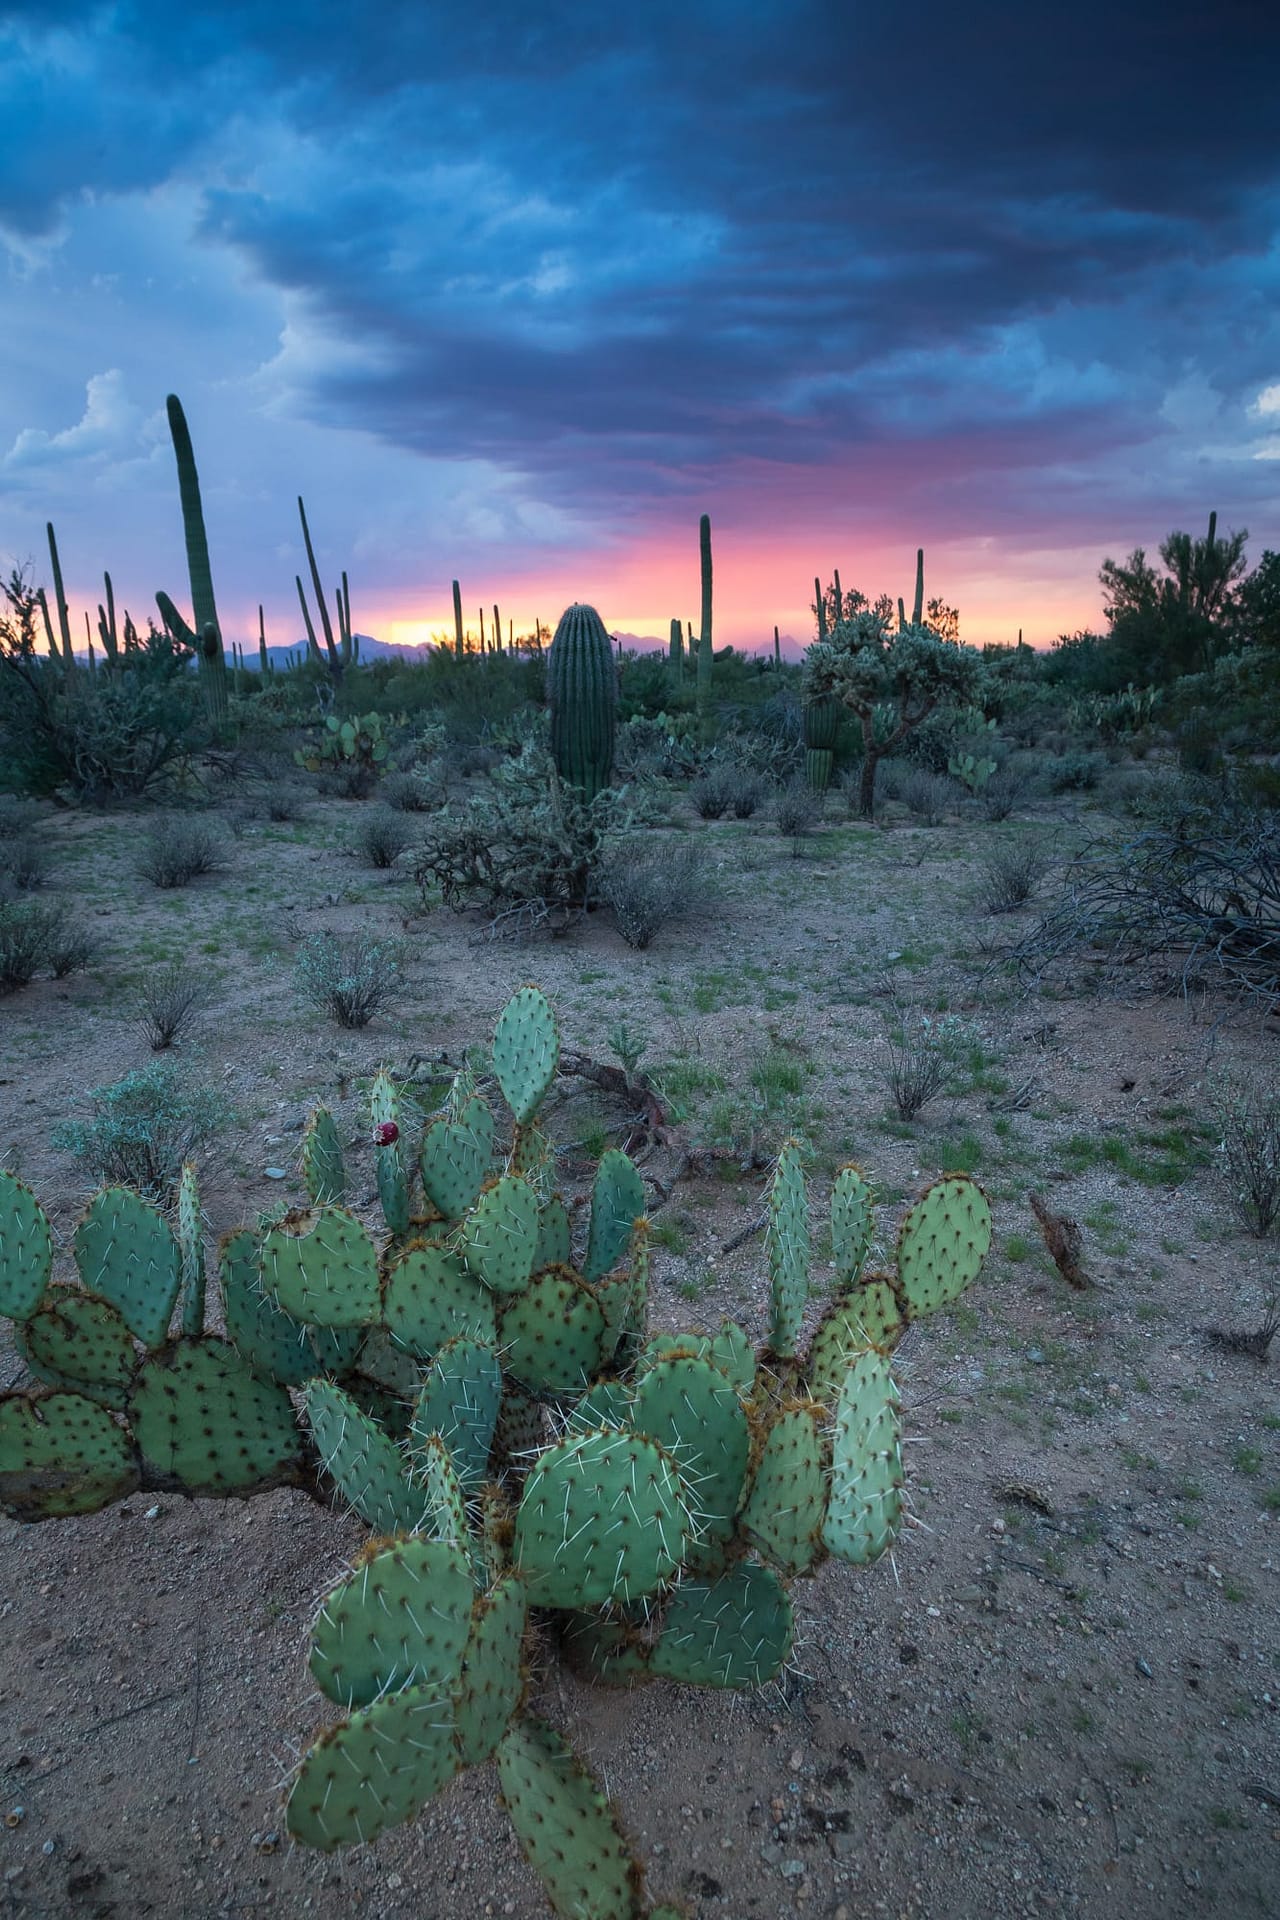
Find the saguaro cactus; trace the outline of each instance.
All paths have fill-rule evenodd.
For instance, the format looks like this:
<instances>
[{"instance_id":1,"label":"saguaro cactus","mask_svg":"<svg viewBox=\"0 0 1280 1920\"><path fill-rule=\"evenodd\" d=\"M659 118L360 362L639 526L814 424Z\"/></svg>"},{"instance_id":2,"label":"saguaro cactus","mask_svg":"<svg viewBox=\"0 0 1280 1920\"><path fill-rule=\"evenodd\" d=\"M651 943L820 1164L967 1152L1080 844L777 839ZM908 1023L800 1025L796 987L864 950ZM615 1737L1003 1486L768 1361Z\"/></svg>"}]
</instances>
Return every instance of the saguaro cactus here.
<instances>
[{"instance_id":1,"label":"saguaro cactus","mask_svg":"<svg viewBox=\"0 0 1280 1920\"><path fill-rule=\"evenodd\" d=\"M712 609L712 558L710 517L704 514L700 521L701 605L701 622L698 648L696 697L700 723L704 731L709 726L713 675Z\"/></svg>"},{"instance_id":2,"label":"saguaro cactus","mask_svg":"<svg viewBox=\"0 0 1280 1920\"><path fill-rule=\"evenodd\" d=\"M216 606L198 476L189 429L178 396L170 394L165 401L178 472L192 603L194 629L188 626L167 594L159 591L155 597L166 629L175 640L195 650L208 713L215 723L226 718L229 680Z\"/></svg>"},{"instance_id":3,"label":"saguaro cactus","mask_svg":"<svg viewBox=\"0 0 1280 1920\"><path fill-rule=\"evenodd\" d=\"M460 584L456 578L452 583L452 588L455 628L455 648L457 657L461 658L464 653L464 636Z\"/></svg>"},{"instance_id":4,"label":"saguaro cactus","mask_svg":"<svg viewBox=\"0 0 1280 1920\"><path fill-rule=\"evenodd\" d=\"M547 684L551 726L551 747L560 776L590 800L607 785L612 774L617 683L610 638L595 608L576 602L562 614L548 655Z\"/></svg>"}]
</instances>

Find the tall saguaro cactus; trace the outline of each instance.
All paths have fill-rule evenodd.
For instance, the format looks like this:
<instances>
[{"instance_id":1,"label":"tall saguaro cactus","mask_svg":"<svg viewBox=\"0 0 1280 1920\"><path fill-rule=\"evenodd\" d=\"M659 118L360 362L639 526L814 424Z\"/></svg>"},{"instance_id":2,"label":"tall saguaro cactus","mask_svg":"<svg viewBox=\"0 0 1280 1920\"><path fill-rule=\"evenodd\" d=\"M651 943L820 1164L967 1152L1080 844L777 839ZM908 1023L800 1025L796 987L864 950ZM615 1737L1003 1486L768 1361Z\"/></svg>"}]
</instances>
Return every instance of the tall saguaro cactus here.
<instances>
[{"instance_id":1,"label":"tall saguaro cactus","mask_svg":"<svg viewBox=\"0 0 1280 1920\"><path fill-rule=\"evenodd\" d=\"M345 669L355 658L350 622L349 591L345 571L342 576L342 586L336 592L336 607L339 625L339 638L335 644L333 626L311 539L303 501L299 495L298 506L314 592L318 604L324 636L329 672L335 681L340 680ZM295 576L307 634L309 651L316 659L322 659L309 613L300 576Z\"/></svg>"},{"instance_id":2,"label":"tall saguaro cactus","mask_svg":"<svg viewBox=\"0 0 1280 1920\"><path fill-rule=\"evenodd\" d=\"M711 525L709 515L704 514L700 521L701 607L701 619L697 663L696 700L701 729L705 732L710 722L713 670L712 614L712 566Z\"/></svg>"},{"instance_id":3,"label":"tall saguaro cactus","mask_svg":"<svg viewBox=\"0 0 1280 1920\"><path fill-rule=\"evenodd\" d=\"M455 644L457 657L461 658L464 653L464 635L460 585L456 578L452 583L453 602L455 626Z\"/></svg>"},{"instance_id":4,"label":"tall saguaro cactus","mask_svg":"<svg viewBox=\"0 0 1280 1920\"><path fill-rule=\"evenodd\" d=\"M612 775L617 681L610 638L595 608L576 602L561 617L547 659L547 691L550 708L551 747L561 778L589 800L607 786Z\"/></svg>"},{"instance_id":5,"label":"tall saguaro cactus","mask_svg":"<svg viewBox=\"0 0 1280 1920\"><path fill-rule=\"evenodd\" d=\"M919 626L923 623L924 607L924 551L921 547L917 552L916 579L912 618L912 625ZM905 626L903 598L899 597L898 604L900 629Z\"/></svg>"},{"instance_id":6,"label":"tall saguaro cactus","mask_svg":"<svg viewBox=\"0 0 1280 1920\"><path fill-rule=\"evenodd\" d=\"M191 437L178 396L170 394L165 403L177 464L192 603L194 629L188 626L167 594L159 591L155 597L166 629L175 640L195 650L208 714L215 723L227 718L228 678L220 626L217 614L200 490Z\"/></svg>"},{"instance_id":7,"label":"tall saguaro cactus","mask_svg":"<svg viewBox=\"0 0 1280 1920\"><path fill-rule=\"evenodd\" d=\"M669 663L674 673L678 676L682 669L683 661L682 624L679 618L672 618L670 622L669 639Z\"/></svg>"}]
</instances>

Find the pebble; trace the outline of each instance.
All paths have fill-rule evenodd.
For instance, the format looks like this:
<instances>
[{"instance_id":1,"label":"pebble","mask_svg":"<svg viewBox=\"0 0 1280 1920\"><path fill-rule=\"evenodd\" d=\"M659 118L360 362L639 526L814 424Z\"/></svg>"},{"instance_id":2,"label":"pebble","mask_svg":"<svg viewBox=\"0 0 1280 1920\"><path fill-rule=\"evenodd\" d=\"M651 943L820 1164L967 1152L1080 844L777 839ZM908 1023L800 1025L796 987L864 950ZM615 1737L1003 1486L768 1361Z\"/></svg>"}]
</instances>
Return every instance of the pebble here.
<instances>
[{"instance_id":1,"label":"pebble","mask_svg":"<svg viewBox=\"0 0 1280 1920\"><path fill-rule=\"evenodd\" d=\"M271 1180L282 1181L288 1177L285 1169L274 1167L268 1167L264 1169L264 1177Z\"/></svg>"},{"instance_id":2,"label":"pebble","mask_svg":"<svg viewBox=\"0 0 1280 1920\"><path fill-rule=\"evenodd\" d=\"M1152 1670L1149 1664L1143 1658L1137 1658L1134 1663L1136 1671L1148 1678L1152 1677Z\"/></svg>"}]
</instances>

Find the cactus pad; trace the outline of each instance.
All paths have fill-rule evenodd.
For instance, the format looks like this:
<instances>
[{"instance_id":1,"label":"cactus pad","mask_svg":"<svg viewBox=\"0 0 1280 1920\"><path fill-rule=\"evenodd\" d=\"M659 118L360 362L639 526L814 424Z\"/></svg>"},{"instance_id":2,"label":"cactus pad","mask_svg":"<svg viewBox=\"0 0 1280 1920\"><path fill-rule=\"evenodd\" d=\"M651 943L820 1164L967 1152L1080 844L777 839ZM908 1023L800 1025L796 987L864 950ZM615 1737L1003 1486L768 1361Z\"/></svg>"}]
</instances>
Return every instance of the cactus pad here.
<instances>
[{"instance_id":1,"label":"cactus pad","mask_svg":"<svg viewBox=\"0 0 1280 1920\"><path fill-rule=\"evenodd\" d=\"M640 1910L636 1889L638 1872L605 1797L563 1737L543 1721L527 1715L515 1720L499 1744L496 1755L502 1793L525 1858L540 1878L555 1913L565 1920L636 1920Z\"/></svg>"},{"instance_id":2,"label":"cactus pad","mask_svg":"<svg viewBox=\"0 0 1280 1920\"><path fill-rule=\"evenodd\" d=\"M559 1058L559 1037L551 1007L542 992L534 986L524 986L503 1007L496 1024L492 1052L493 1069L505 1100L520 1127L530 1122L553 1082Z\"/></svg>"},{"instance_id":3,"label":"cactus pad","mask_svg":"<svg viewBox=\"0 0 1280 1920\"><path fill-rule=\"evenodd\" d=\"M807 1404L785 1409L776 1419L767 1436L739 1524L741 1535L788 1575L807 1571L819 1554L826 1497L821 1438L822 1414L818 1406Z\"/></svg>"},{"instance_id":4,"label":"cactus pad","mask_svg":"<svg viewBox=\"0 0 1280 1920\"><path fill-rule=\"evenodd\" d=\"M625 1428L631 1425L633 1394L629 1383L615 1379L605 1379L596 1382L572 1408L569 1418L570 1425L580 1431L603 1427Z\"/></svg>"},{"instance_id":5,"label":"cactus pad","mask_svg":"<svg viewBox=\"0 0 1280 1920\"><path fill-rule=\"evenodd\" d=\"M367 1553L323 1603L313 1627L310 1669L323 1694L345 1708L367 1705L381 1695L419 1684L437 1692L453 1688L458 1679L469 1632L474 1591L466 1555L457 1547L438 1541L413 1537Z\"/></svg>"},{"instance_id":6,"label":"cactus pad","mask_svg":"<svg viewBox=\"0 0 1280 1920\"><path fill-rule=\"evenodd\" d=\"M536 1275L525 1292L508 1303L501 1317L500 1337L505 1371L532 1391L556 1394L580 1392L599 1365L608 1340L607 1315L592 1289L569 1268L561 1266Z\"/></svg>"},{"instance_id":7,"label":"cactus pad","mask_svg":"<svg viewBox=\"0 0 1280 1920\"><path fill-rule=\"evenodd\" d=\"M527 1613L525 1590L517 1574L507 1573L474 1602L460 1680L455 1690L455 1740L462 1765L478 1765L490 1758L518 1707L524 1685L521 1664L521 1648Z\"/></svg>"},{"instance_id":8,"label":"cactus pad","mask_svg":"<svg viewBox=\"0 0 1280 1920\"><path fill-rule=\"evenodd\" d=\"M178 1243L165 1218L128 1188L110 1187L95 1195L75 1232L74 1249L76 1264L86 1290L107 1300L118 1309L130 1331L150 1350L164 1342L180 1285L181 1265Z\"/></svg>"},{"instance_id":9,"label":"cactus pad","mask_svg":"<svg viewBox=\"0 0 1280 1920\"><path fill-rule=\"evenodd\" d=\"M182 1167L177 1194L177 1236L180 1253L181 1330L185 1336L196 1337L204 1331L205 1284L203 1220L194 1166L188 1163Z\"/></svg>"},{"instance_id":10,"label":"cactus pad","mask_svg":"<svg viewBox=\"0 0 1280 1920\"><path fill-rule=\"evenodd\" d=\"M670 1358L646 1370L637 1387L630 1421L635 1430L653 1439L674 1456L683 1478L695 1491L700 1524L707 1537L724 1540L730 1536L741 1496L750 1450L750 1435L745 1411L730 1381L715 1367L700 1358Z\"/></svg>"},{"instance_id":11,"label":"cactus pad","mask_svg":"<svg viewBox=\"0 0 1280 1920\"><path fill-rule=\"evenodd\" d=\"M430 1358L450 1339L458 1335L491 1345L496 1339L496 1315L492 1294L464 1268L457 1256L437 1242L428 1241L410 1247L386 1272L383 1290L383 1313L388 1330L399 1345L420 1358Z\"/></svg>"},{"instance_id":12,"label":"cactus pad","mask_svg":"<svg viewBox=\"0 0 1280 1920\"><path fill-rule=\"evenodd\" d=\"M542 1204L539 1214L538 1236L534 1262L535 1272L547 1266L571 1264L572 1248L571 1230L568 1212L562 1199L556 1194Z\"/></svg>"},{"instance_id":13,"label":"cactus pad","mask_svg":"<svg viewBox=\"0 0 1280 1920\"><path fill-rule=\"evenodd\" d=\"M789 1657L795 1629L791 1600L774 1572L766 1567L744 1561L718 1579L708 1581L684 1580L673 1591L652 1658L653 1671L675 1681L722 1688L757 1687L775 1678Z\"/></svg>"},{"instance_id":14,"label":"cactus pad","mask_svg":"<svg viewBox=\"0 0 1280 1920\"><path fill-rule=\"evenodd\" d=\"M49 1283L52 1267L52 1234L46 1214L29 1188L15 1174L0 1168L0 1314L21 1321L36 1309Z\"/></svg>"},{"instance_id":15,"label":"cactus pad","mask_svg":"<svg viewBox=\"0 0 1280 1920\"><path fill-rule=\"evenodd\" d=\"M0 1509L16 1520L33 1521L93 1512L133 1492L139 1484L138 1464L129 1434L112 1419L108 1411L75 1391L0 1395Z\"/></svg>"},{"instance_id":16,"label":"cactus pad","mask_svg":"<svg viewBox=\"0 0 1280 1920\"><path fill-rule=\"evenodd\" d=\"M632 1625L609 1614L583 1612L570 1614L565 1618L562 1642L566 1658L573 1668L592 1683L609 1686L624 1686L653 1677L650 1667L651 1650Z\"/></svg>"},{"instance_id":17,"label":"cactus pad","mask_svg":"<svg viewBox=\"0 0 1280 1920\"><path fill-rule=\"evenodd\" d=\"M258 1377L230 1344L218 1339L180 1340L144 1363L130 1399L130 1421L143 1457L153 1471L195 1493L224 1494L247 1491L290 1480L301 1456L301 1439L287 1391Z\"/></svg>"},{"instance_id":18,"label":"cactus pad","mask_svg":"<svg viewBox=\"0 0 1280 1920\"><path fill-rule=\"evenodd\" d=\"M906 1316L913 1319L953 1302L977 1276L991 1244L991 1210L982 1189L967 1174L949 1174L934 1184L908 1213L899 1232L897 1252L898 1278Z\"/></svg>"},{"instance_id":19,"label":"cactus pad","mask_svg":"<svg viewBox=\"0 0 1280 1920\"><path fill-rule=\"evenodd\" d=\"M831 1230L833 1259L837 1287L846 1291L858 1282L869 1251L873 1229L873 1217L870 1188L860 1169L850 1163L839 1170L831 1196Z\"/></svg>"},{"instance_id":20,"label":"cactus pad","mask_svg":"<svg viewBox=\"0 0 1280 1920\"><path fill-rule=\"evenodd\" d=\"M375 1132L375 1174L381 1208L389 1232L394 1235L405 1235L409 1226L409 1192L403 1141L400 1132L400 1107L397 1091L390 1075L383 1069L375 1075L370 1091L371 1117Z\"/></svg>"},{"instance_id":21,"label":"cactus pad","mask_svg":"<svg viewBox=\"0 0 1280 1920\"><path fill-rule=\"evenodd\" d=\"M739 1392L750 1396L754 1388L756 1369L755 1353L750 1341L741 1327L727 1319L722 1322L720 1331L710 1340L704 1356L723 1372Z\"/></svg>"},{"instance_id":22,"label":"cactus pad","mask_svg":"<svg viewBox=\"0 0 1280 1920\"><path fill-rule=\"evenodd\" d=\"M808 1297L810 1248L806 1190L798 1143L792 1138L781 1147L769 1197L766 1236L766 1251L771 1293L769 1348L775 1355L785 1358L793 1357Z\"/></svg>"},{"instance_id":23,"label":"cactus pad","mask_svg":"<svg viewBox=\"0 0 1280 1920\"><path fill-rule=\"evenodd\" d=\"M586 1280L597 1281L618 1262L627 1247L635 1223L645 1212L645 1192L642 1178L628 1156L619 1149L608 1149L601 1157L593 1183L588 1240L583 1270Z\"/></svg>"},{"instance_id":24,"label":"cactus pad","mask_svg":"<svg viewBox=\"0 0 1280 1920\"><path fill-rule=\"evenodd\" d=\"M452 1699L433 1688L414 1686L376 1701L322 1734L303 1759L287 1802L286 1828L294 1839L324 1851L372 1840L385 1829L411 1818L451 1779L457 1768L453 1739Z\"/></svg>"},{"instance_id":25,"label":"cactus pad","mask_svg":"<svg viewBox=\"0 0 1280 1920\"><path fill-rule=\"evenodd\" d=\"M887 1359L876 1352L859 1354L849 1368L837 1407L833 1447L832 1475L823 1539L831 1553L855 1565L870 1565L891 1546L902 1524L902 1474L898 1391Z\"/></svg>"},{"instance_id":26,"label":"cactus pad","mask_svg":"<svg viewBox=\"0 0 1280 1920\"><path fill-rule=\"evenodd\" d=\"M628 1601L655 1592L672 1578L684 1558L691 1519L677 1466L657 1443L642 1437L606 1429L568 1437L542 1454L527 1478L517 1516L513 1556L535 1604L581 1609L615 1600Z\"/></svg>"},{"instance_id":27,"label":"cactus pad","mask_svg":"<svg viewBox=\"0 0 1280 1920\"><path fill-rule=\"evenodd\" d=\"M815 1398L833 1406L838 1398L850 1363L854 1355L872 1348L885 1353L892 1352L905 1327L893 1281L883 1276L871 1275L847 1297L832 1303L815 1334L808 1357L807 1372L810 1390Z\"/></svg>"},{"instance_id":28,"label":"cactus pad","mask_svg":"<svg viewBox=\"0 0 1280 1920\"><path fill-rule=\"evenodd\" d=\"M519 1175L504 1175L483 1191L461 1226L458 1250L466 1269L494 1292L506 1295L520 1292L529 1282L538 1237L539 1207L534 1189Z\"/></svg>"},{"instance_id":29,"label":"cactus pad","mask_svg":"<svg viewBox=\"0 0 1280 1920\"><path fill-rule=\"evenodd\" d=\"M318 1373L344 1370L353 1362L363 1336L359 1329L340 1332L308 1327L280 1309L263 1293L256 1237L243 1228L224 1237L219 1249L219 1274L227 1334L238 1351L256 1371L286 1387L299 1387Z\"/></svg>"},{"instance_id":30,"label":"cactus pad","mask_svg":"<svg viewBox=\"0 0 1280 1920\"><path fill-rule=\"evenodd\" d=\"M442 1347L422 1380L414 1408L411 1430L412 1443L419 1443L436 1432L446 1445L464 1494L475 1490L485 1477L502 1391L501 1373L494 1348L460 1337Z\"/></svg>"},{"instance_id":31,"label":"cactus pad","mask_svg":"<svg viewBox=\"0 0 1280 1920\"><path fill-rule=\"evenodd\" d=\"M465 1496L446 1443L438 1433L430 1433L418 1441L413 1450L414 1488L422 1500L424 1511L420 1527L431 1539L444 1541L459 1548L474 1548L468 1525ZM477 1577L482 1577L483 1569L477 1567Z\"/></svg>"},{"instance_id":32,"label":"cactus pad","mask_svg":"<svg viewBox=\"0 0 1280 1920\"><path fill-rule=\"evenodd\" d=\"M313 1207L340 1204L345 1197L345 1174L341 1144L333 1116L327 1109L319 1108L312 1114L305 1131L302 1148L302 1165L304 1181Z\"/></svg>"},{"instance_id":33,"label":"cactus pad","mask_svg":"<svg viewBox=\"0 0 1280 1920\"><path fill-rule=\"evenodd\" d=\"M425 1134L420 1155L420 1168L424 1191L429 1201L447 1221L458 1220L477 1199L490 1165L493 1149L493 1117L485 1101L474 1095L464 1109L465 1117L457 1122L445 1119L434 1121Z\"/></svg>"},{"instance_id":34,"label":"cactus pad","mask_svg":"<svg viewBox=\"0 0 1280 1920\"><path fill-rule=\"evenodd\" d=\"M291 1317L318 1327L349 1329L372 1325L379 1317L381 1308L376 1249L366 1229L351 1213L330 1205L315 1212L291 1215L265 1235L261 1253L263 1288Z\"/></svg>"},{"instance_id":35,"label":"cactus pad","mask_svg":"<svg viewBox=\"0 0 1280 1920\"><path fill-rule=\"evenodd\" d=\"M428 1507L423 1492L409 1482L405 1457L380 1425L363 1413L349 1394L327 1382L313 1379L303 1394L303 1408L324 1468L350 1506L379 1534L411 1533L421 1525Z\"/></svg>"},{"instance_id":36,"label":"cactus pad","mask_svg":"<svg viewBox=\"0 0 1280 1920\"><path fill-rule=\"evenodd\" d=\"M33 1373L50 1385L74 1389L118 1411L123 1410L139 1358L132 1335L115 1306L78 1288L52 1287L36 1312L14 1328L15 1343Z\"/></svg>"}]
</instances>

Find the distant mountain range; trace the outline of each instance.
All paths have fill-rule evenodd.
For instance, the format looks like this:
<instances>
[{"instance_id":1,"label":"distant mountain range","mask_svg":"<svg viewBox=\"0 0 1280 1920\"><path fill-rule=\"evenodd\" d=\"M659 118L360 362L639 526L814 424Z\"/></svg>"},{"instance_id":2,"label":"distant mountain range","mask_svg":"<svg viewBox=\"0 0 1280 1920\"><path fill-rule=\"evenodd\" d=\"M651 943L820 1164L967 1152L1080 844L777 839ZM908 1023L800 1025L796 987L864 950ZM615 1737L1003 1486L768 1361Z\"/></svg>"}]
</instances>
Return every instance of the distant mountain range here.
<instances>
[{"instance_id":1,"label":"distant mountain range","mask_svg":"<svg viewBox=\"0 0 1280 1920\"><path fill-rule=\"evenodd\" d=\"M423 662L429 658L434 649L426 645L408 646L383 642L371 636L358 634L359 658L363 664L375 659ZM665 637L618 632L612 636L626 651L667 653L669 642ZM292 648L271 646L266 650L270 664L280 671L306 653L305 638ZM801 659L808 643L797 642L789 636L781 636L780 648L783 661L794 664ZM250 671L260 670L258 648L245 645L243 665ZM771 653L772 647L770 643L751 650L756 653Z\"/></svg>"}]
</instances>

